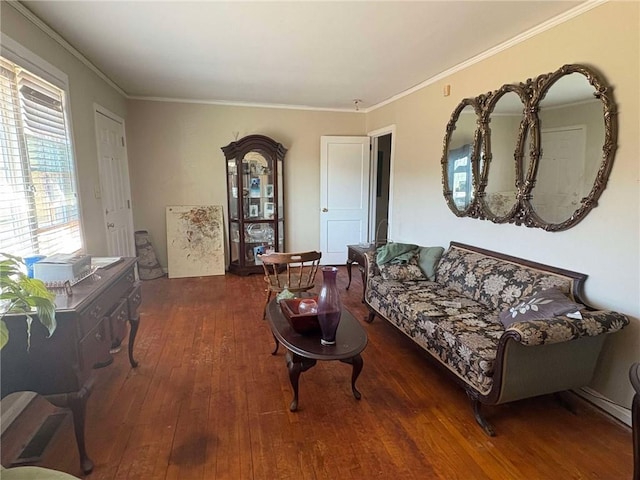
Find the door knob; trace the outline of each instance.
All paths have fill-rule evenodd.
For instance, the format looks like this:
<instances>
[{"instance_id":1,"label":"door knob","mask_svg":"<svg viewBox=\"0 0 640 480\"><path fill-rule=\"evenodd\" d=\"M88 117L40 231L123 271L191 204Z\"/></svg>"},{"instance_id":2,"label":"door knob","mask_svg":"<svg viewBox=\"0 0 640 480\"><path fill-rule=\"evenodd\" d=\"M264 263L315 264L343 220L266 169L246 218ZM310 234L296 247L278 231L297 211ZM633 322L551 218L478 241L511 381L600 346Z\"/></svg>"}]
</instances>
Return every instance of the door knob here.
<instances>
[{"instance_id":1,"label":"door knob","mask_svg":"<svg viewBox=\"0 0 640 480\"><path fill-rule=\"evenodd\" d=\"M113 228L115 227L114 223L107 223L107 228Z\"/></svg>"},{"instance_id":2,"label":"door knob","mask_svg":"<svg viewBox=\"0 0 640 480\"><path fill-rule=\"evenodd\" d=\"M326 208L322 208L322 212L328 212L328 208L324 207Z\"/></svg>"}]
</instances>

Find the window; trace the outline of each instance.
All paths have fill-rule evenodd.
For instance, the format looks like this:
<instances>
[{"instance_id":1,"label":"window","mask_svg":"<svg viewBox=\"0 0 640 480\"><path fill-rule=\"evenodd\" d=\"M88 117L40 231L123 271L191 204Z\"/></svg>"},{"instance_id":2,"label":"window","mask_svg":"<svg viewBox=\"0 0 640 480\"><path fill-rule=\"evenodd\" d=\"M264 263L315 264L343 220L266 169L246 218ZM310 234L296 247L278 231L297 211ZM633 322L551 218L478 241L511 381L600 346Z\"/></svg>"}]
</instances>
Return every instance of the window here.
<instances>
[{"instance_id":1,"label":"window","mask_svg":"<svg viewBox=\"0 0 640 480\"><path fill-rule=\"evenodd\" d=\"M0 251L21 256L38 254L71 253L82 249L82 241L71 144L65 107L65 91L37 76L5 58L0 58Z\"/></svg>"}]
</instances>

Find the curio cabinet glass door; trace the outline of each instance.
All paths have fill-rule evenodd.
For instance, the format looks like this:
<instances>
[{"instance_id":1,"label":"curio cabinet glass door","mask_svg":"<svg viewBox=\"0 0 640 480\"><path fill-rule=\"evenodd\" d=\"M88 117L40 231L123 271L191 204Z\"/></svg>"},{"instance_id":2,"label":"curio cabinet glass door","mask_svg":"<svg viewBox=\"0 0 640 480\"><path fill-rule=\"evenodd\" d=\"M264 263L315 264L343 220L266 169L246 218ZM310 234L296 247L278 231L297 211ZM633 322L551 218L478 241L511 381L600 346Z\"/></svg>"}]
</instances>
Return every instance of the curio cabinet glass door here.
<instances>
[{"instance_id":1,"label":"curio cabinet glass door","mask_svg":"<svg viewBox=\"0 0 640 480\"><path fill-rule=\"evenodd\" d=\"M230 272L242 275L263 272L258 255L272 251L285 252L284 227L284 157L287 150L283 145L263 135L249 135L222 148L225 157L227 170L227 189L229 220Z\"/></svg>"}]
</instances>

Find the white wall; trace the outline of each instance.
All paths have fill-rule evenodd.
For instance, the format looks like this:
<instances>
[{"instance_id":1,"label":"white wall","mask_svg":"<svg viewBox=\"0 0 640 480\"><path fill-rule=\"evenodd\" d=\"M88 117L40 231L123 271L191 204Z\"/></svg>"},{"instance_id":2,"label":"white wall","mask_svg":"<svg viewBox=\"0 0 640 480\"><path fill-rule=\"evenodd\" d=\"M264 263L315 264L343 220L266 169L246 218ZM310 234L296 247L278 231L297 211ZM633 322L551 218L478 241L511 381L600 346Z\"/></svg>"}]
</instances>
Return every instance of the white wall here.
<instances>
[{"instance_id":1,"label":"white wall","mask_svg":"<svg viewBox=\"0 0 640 480\"><path fill-rule=\"evenodd\" d=\"M367 114L367 131L396 124L396 142L391 240L445 246L452 240L463 242L588 274L585 291L588 302L597 307L614 309L633 317L631 326L608 340L591 387L615 403L630 407L633 392L627 377L630 363L640 360L640 263L639 114L639 13L640 5L636 2L610 2L454 74L436 83ZM553 233L512 225L497 225L487 221L456 217L447 207L442 192L440 163L446 124L459 101L498 88L504 84L518 82L552 71L567 63L582 63L596 67L613 86L619 113L619 147L608 185L595 209L578 225L564 232ZM451 96L445 98L442 94L444 84L451 84Z\"/></svg>"},{"instance_id":2,"label":"white wall","mask_svg":"<svg viewBox=\"0 0 640 480\"><path fill-rule=\"evenodd\" d=\"M227 216L226 175L224 156L220 148L235 140L235 132L241 138L250 134L263 134L284 145L288 150L285 159L285 220L286 248L290 251L319 249L320 201L320 135L364 135L365 116L361 113L344 113L265 108L235 107L204 104L163 102L131 100L128 105L127 131L135 229L149 231L159 260L163 266L167 266L165 211L166 205L194 205L205 204L222 205Z\"/></svg>"}]
</instances>

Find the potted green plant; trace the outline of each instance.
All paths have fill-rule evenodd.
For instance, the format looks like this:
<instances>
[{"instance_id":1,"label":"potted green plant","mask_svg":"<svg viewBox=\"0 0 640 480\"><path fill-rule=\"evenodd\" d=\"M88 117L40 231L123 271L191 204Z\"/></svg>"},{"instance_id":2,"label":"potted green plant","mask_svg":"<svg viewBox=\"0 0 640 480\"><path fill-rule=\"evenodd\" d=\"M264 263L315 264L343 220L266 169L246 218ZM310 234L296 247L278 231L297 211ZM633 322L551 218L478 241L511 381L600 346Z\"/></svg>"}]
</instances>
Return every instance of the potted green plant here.
<instances>
[{"instance_id":1,"label":"potted green plant","mask_svg":"<svg viewBox=\"0 0 640 480\"><path fill-rule=\"evenodd\" d=\"M50 337L56 329L55 310L55 294L48 290L44 283L38 279L31 278L25 273L26 266L22 258L4 253L0 253L0 350L6 345L9 339L9 332L4 318L8 314L22 313L26 318L27 337L29 346L32 318L34 311L39 321L47 330Z\"/></svg>"}]
</instances>

